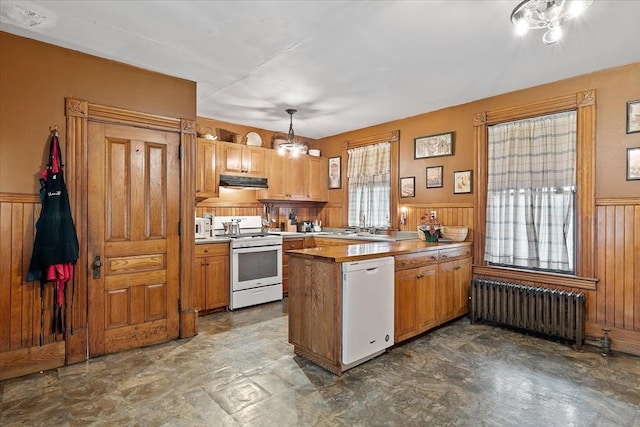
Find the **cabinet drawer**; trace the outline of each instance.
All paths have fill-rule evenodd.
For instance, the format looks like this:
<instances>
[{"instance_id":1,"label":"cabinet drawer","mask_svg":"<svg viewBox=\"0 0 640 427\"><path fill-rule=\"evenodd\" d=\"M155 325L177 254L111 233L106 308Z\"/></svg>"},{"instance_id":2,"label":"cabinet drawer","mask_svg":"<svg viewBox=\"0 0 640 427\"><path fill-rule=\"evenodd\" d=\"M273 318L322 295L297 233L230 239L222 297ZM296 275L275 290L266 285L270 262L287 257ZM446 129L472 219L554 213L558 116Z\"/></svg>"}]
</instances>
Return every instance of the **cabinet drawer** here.
<instances>
[{"instance_id":1,"label":"cabinet drawer","mask_svg":"<svg viewBox=\"0 0 640 427\"><path fill-rule=\"evenodd\" d=\"M441 249L439 252L439 258L440 262L449 261L447 260L462 258L471 257L471 246L464 246L460 247L448 249Z\"/></svg>"},{"instance_id":2,"label":"cabinet drawer","mask_svg":"<svg viewBox=\"0 0 640 427\"><path fill-rule=\"evenodd\" d=\"M283 239L282 249L284 251L296 249L303 249L304 247L304 238L299 238L301 239Z\"/></svg>"},{"instance_id":3,"label":"cabinet drawer","mask_svg":"<svg viewBox=\"0 0 640 427\"><path fill-rule=\"evenodd\" d=\"M229 253L229 246L228 241L224 243L210 244L200 244L196 245L195 250L195 256L228 255Z\"/></svg>"},{"instance_id":4,"label":"cabinet drawer","mask_svg":"<svg viewBox=\"0 0 640 427\"><path fill-rule=\"evenodd\" d=\"M424 266L430 264L434 264L438 262L438 258L437 251L432 250L430 251L400 255L395 256L395 270L397 271Z\"/></svg>"}]
</instances>

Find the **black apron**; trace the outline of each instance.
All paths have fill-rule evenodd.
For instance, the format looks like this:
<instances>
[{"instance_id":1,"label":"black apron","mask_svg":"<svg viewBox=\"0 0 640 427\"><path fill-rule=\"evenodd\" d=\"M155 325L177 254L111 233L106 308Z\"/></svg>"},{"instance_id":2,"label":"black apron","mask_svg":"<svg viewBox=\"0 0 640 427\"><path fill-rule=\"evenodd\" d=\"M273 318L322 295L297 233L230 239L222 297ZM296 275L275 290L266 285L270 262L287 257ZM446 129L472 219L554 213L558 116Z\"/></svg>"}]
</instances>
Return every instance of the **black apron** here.
<instances>
[{"instance_id":1,"label":"black apron","mask_svg":"<svg viewBox=\"0 0 640 427\"><path fill-rule=\"evenodd\" d=\"M78 258L79 248L77 236L71 213L68 195L64 179L62 160L57 131L52 133L50 143L49 163L46 170L42 172L40 195L42 206L40 216L36 224L36 234L33 251L27 276L27 281L40 280L43 286L47 281L47 271L50 266L61 264L75 264ZM62 296L58 295L59 289L54 287L56 295L54 299L54 319L53 326L54 332L64 333L62 317L63 308L56 301L61 300Z\"/></svg>"}]
</instances>

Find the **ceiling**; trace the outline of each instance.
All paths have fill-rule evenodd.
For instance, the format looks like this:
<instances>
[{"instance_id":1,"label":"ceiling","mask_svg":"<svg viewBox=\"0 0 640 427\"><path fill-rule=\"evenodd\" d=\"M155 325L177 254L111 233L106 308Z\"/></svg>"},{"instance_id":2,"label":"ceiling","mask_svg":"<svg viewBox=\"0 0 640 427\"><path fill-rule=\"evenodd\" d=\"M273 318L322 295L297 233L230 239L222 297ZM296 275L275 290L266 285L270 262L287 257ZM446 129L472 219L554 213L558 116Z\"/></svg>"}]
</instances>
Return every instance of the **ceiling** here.
<instances>
[{"instance_id":1,"label":"ceiling","mask_svg":"<svg viewBox=\"0 0 640 427\"><path fill-rule=\"evenodd\" d=\"M640 60L640 0L595 0L582 17L565 23L563 40L551 46L541 43L542 31L532 31L523 38L515 36L509 15L520 0L394 1L205 1L201 0L163 1L78 0L74 1L1 1L0 30L197 82L197 115L286 133L290 121L285 108L297 108L293 121L296 134L319 138L394 120ZM29 19L31 24L17 23L15 16Z\"/></svg>"}]
</instances>

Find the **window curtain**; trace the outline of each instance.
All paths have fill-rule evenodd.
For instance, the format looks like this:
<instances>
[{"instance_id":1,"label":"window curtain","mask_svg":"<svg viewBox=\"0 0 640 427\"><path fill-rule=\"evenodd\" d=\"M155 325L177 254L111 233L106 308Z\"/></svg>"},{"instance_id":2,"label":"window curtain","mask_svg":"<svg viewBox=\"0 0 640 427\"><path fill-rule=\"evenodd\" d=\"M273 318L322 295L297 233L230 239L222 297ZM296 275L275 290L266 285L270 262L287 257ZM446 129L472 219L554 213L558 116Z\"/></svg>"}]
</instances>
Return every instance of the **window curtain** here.
<instances>
[{"instance_id":1,"label":"window curtain","mask_svg":"<svg viewBox=\"0 0 640 427\"><path fill-rule=\"evenodd\" d=\"M495 125L488 128L488 171L485 255L485 260L490 263L569 272L574 271L574 242L576 167L576 112L572 111Z\"/></svg>"},{"instance_id":2,"label":"window curtain","mask_svg":"<svg viewBox=\"0 0 640 427\"><path fill-rule=\"evenodd\" d=\"M385 227L389 226L390 200L390 160L391 146L390 142L385 142L347 150L348 156L348 165L347 169L349 209L348 226Z\"/></svg>"}]
</instances>

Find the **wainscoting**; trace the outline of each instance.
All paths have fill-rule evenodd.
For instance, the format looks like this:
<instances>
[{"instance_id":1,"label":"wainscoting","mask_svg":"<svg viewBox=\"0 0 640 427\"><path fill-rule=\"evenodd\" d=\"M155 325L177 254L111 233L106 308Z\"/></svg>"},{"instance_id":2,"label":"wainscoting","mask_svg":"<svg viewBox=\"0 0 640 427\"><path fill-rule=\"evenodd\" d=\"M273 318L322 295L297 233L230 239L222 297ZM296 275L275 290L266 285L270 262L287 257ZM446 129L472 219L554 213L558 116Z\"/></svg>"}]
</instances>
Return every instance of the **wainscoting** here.
<instances>
[{"instance_id":1,"label":"wainscoting","mask_svg":"<svg viewBox=\"0 0 640 427\"><path fill-rule=\"evenodd\" d=\"M587 335L601 335L601 327L611 328L612 346L640 356L640 198L627 198L625 199L596 199L597 243L597 276L599 280L595 296L592 301L593 307L588 310L590 316L587 323Z\"/></svg>"},{"instance_id":2,"label":"wainscoting","mask_svg":"<svg viewBox=\"0 0 640 427\"><path fill-rule=\"evenodd\" d=\"M40 201L37 195L15 194L2 193L0 197L0 380L64 365L65 357L64 335L60 334L52 334L51 326L53 303L53 286L47 283L42 289L42 299L40 282L25 282L31 256L35 234L35 224L40 214Z\"/></svg>"}]
</instances>

